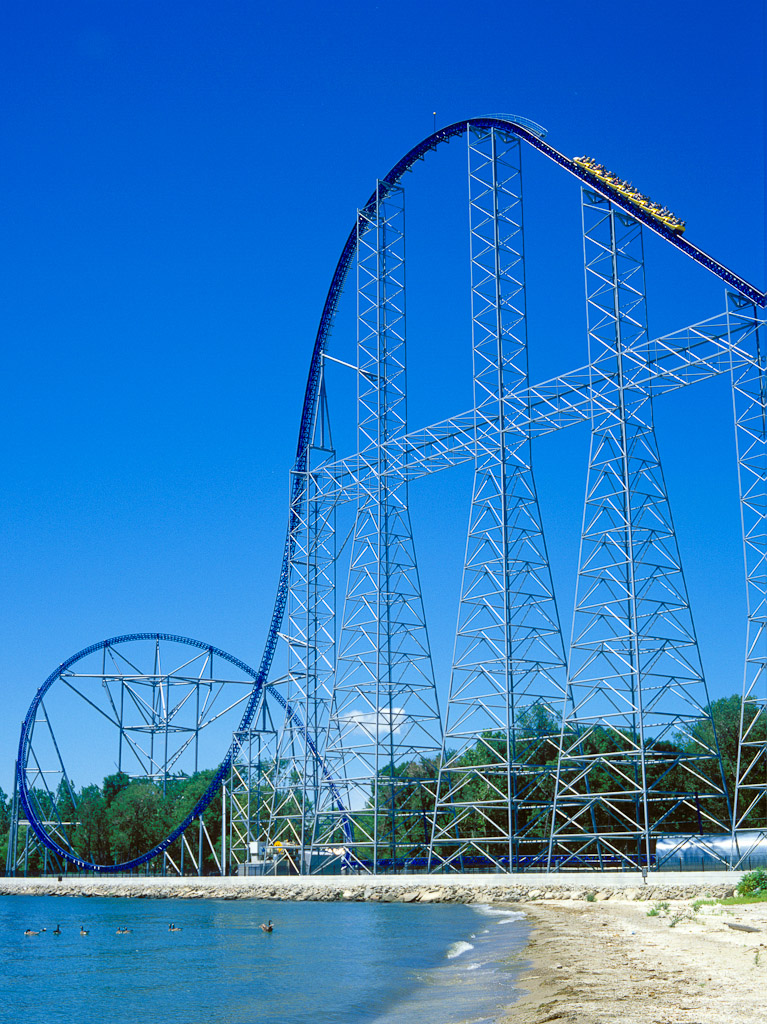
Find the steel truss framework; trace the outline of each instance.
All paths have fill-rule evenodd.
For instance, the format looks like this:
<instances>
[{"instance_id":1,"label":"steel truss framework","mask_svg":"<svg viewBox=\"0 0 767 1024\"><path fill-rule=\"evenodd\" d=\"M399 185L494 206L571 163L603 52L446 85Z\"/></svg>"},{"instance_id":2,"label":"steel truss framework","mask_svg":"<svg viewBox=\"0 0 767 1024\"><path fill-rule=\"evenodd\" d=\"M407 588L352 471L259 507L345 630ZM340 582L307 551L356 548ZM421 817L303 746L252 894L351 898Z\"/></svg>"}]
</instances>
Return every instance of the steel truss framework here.
<instances>
[{"instance_id":1,"label":"steel truss framework","mask_svg":"<svg viewBox=\"0 0 767 1024\"><path fill-rule=\"evenodd\" d=\"M211 645L170 633L125 634L90 646L67 659L39 688L22 728L16 774L14 841L18 838L18 823L26 821L37 842L62 865L66 860L80 869L110 871L128 870L148 862L154 856L163 854L163 871L183 872L185 859L201 871L203 846L207 843L220 870L225 872L225 858L217 855L202 816L210 800L199 800L193 810L164 836L155 832L169 807L160 813L157 806L180 782L209 766L213 750L230 738L228 721L250 703L255 672L241 661ZM72 764L82 764L85 735L88 746L107 756L117 770L117 786L130 779L146 784L140 795L136 790L133 797L146 801L140 816L148 850L129 853L121 862L104 863L104 841L98 830L98 813L88 802L95 798L92 792L78 790L72 778ZM206 792L214 796L226 774L221 766ZM184 832L197 820L196 853ZM177 862L171 846L180 839ZM14 842L13 869L19 865Z\"/></svg>"},{"instance_id":2,"label":"steel truss framework","mask_svg":"<svg viewBox=\"0 0 767 1024\"><path fill-rule=\"evenodd\" d=\"M767 366L764 342L764 323L759 330L755 307L740 295L730 294L729 299L730 314L737 317L753 318L752 360L738 368L733 359L732 380L745 567L748 623L733 827L734 839L735 867L748 863L752 851L767 835L767 378Z\"/></svg>"},{"instance_id":3,"label":"steel truss framework","mask_svg":"<svg viewBox=\"0 0 767 1024\"><path fill-rule=\"evenodd\" d=\"M423 857L428 849L434 794L436 759L441 749L441 724L409 513L407 480L389 477L386 443L407 431L407 384L405 318L404 192L399 188L384 188L379 184L374 204L359 214L358 241L357 435L361 456L370 471L370 485L359 492L340 641L324 753L328 775L341 790L344 812L354 831L351 843L343 841L338 807L329 784L323 786L315 817L312 862L325 868L336 859L365 868L419 853Z\"/></svg>"},{"instance_id":4,"label":"steel truss framework","mask_svg":"<svg viewBox=\"0 0 767 1024\"><path fill-rule=\"evenodd\" d=\"M650 865L656 836L669 828L672 814L679 832L720 833L728 831L725 786L715 739L709 744L701 737L715 733L653 426L652 400L643 386L625 387L622 347L635 347L647 339L641 226L599 195L583 189L583 213L592 409L591 449L568 680L570 701L564 718L552 832L552 852L564 863L594 856L601 862ZM725 803L725 818L716 817Z\"/></svg>"},{"instance_id":5,"label":"steel truss framework","mask_svg":"<svg viewBox=\"0 0 767 1024\"><path fill-rule=\"evenodd\" d=\"M290 629L306 644L305 664L324 654L325 764L355 822L355 841L346 843L321 788L311 847L314 867L334 861L359 868L419 857L422 845L394 822L395 787L381 785L381 767L434 756L437 717L421 745L395 751L396 727L411 733L416 720L386 704L391 662L380 652L391 633L389 601L382 599L381 579L390 579L385 594L402 596L409 615L397 624L399 651L408 650L413 674L426 664L426 692L434 688L406 498L408 481L473 460L475 473L452 676L438 784L425 783L419 804L433 806L431 869L466 868L475 863L513 869L544 862L646 865L671 813L682 814L691 834L728 831L730 819L716 742L705 742L708 698L653 427L652 398L723 373L753 377L759 320L749 303L669 336L647 340L641 225L613 199L586 188L583 199L590 361L583 369L531 387L527 373L520 153L515 134L485 124L467 129L470 183L474 408L451 419L408 434L404 413L404 357L381 366L381 352L404 351L402 259L389 250L401 245L402 231L391 227L402 210L401 191L383 182L357 219L360 342L358 454L338 460L329 452L302 485L327 525L338 505L356 499L358 508L340 646L333 675L331 628L318 643L317 622L332 623L331 599L297 602L308 625ZM569 675L565 687L565 657L532 471L530 443L537 436L585 421L592 424L592 447ZM299 550L324 550L313 537L308 514ZM314 572L330 581L332 559L318 555ZM318 686L296 679L297 692ZM597 738L606 749L590 752ZM375 354L364 340L376 338Z\"/></svg>"},{"instance_id":6,"label":"steel truss framework","mask_svg":"<svg viewBox=\"0 0 767 1024\"><path fill-rule=\"evenodd\" d=\"M644 864L671 808L686 808L692 832L718 828L727 816L715 745L701 741L707 698L652 422L652 399L719 374L732 375L748 599L748 641L734 827L740 836L767 834L765 619L765 454L767 450L763 313L767 296L553 149L536 124L501 114L459 122L435 132L397 163L359 213L333 276L312 354L292 482L289 527L271 624L258 672L225 655L254 681L230 748L193 810L163 841L121 868L142 864L167 849L205 809L223 782L229 799L228 856L237 862L252 842L283 843L298 870L379 866L426 850L429 812L433 817L432 867L462 867L475 854L485 864L520 868L523 853L537 857L549 835L549 855L573 862L588 853ZM459 135L469 139L474 403L470 410L424 429L408 433L405 389L403 174L431 150ZM590 356L588 366L537 385L527 379L520 140L589 186L583 199ZM444 749L408 508L408 482L462 463L474 463L475 474ZM531 465L532 439L586 421L592 426L592 445L568 686L569 702L563 700L563 650ZM724 314L662 338L646 339L640 223L736 290ZM358 258L358 453L338 460L330 434L323 370L338 301L356 253ZM39 690L22 727L16 802L45 848L86 868L115 869L82 861L66 843L63 814L51 817L29 800L30 771L45 790L47 767L35 764L31 735L46 735L48 689L58 677L55 672ZM336 509L349 500L358 504L340 645L336 646ZM118 728L121 738L144 751L141 731L159 740L170 702L147 731ZM289 650L286 678L266 685L281 638ZM552 730L542 726L561 702L556 776L551 775ZM691 739L686 757L670 757L662 743L671 732ZM53 766L63 794L72 788L50 729ZM264 709L271 698L286 712L278 731ZM591 756L589 742L612 735L614 749ZM150 749L143 769L151 778L166 771ZM460 758L472 750L472 726L478 756L473 775ZM527 723L535 718L539 745L528 743ZM471 807L469 779L485 788ZM60 665L60 672L101 644Z\"/></svg>"},{"instance_id":7,"label":"steel truss framework","mask_svg":"<svg viewBox=\"0 0 767 1024\"><path fill-rule=\"evenodd\" d=\"M520 848L534 858L544 853L549 825L552 767L556 762L564 687L565 661L531 463L529 433L506 428L514 418L517 396L528 391L527 345L520 142L493 129L468 133L474 395L475 467L463 579L431 849L431 867L462 869L475 861L499 867L519 866Z\"/></svg>"},{"instance_id":8,"label":"steel truss framework","mask_svg":"<svg viewBox=\"0 0 767 1024\"><path fill-rule=\"evenodd\" d=\"M226 836L226 849L222 849L222 858L225 862L228 875L237 873L241 865L251 863L256 859L265 859L270 814L282 795L282 776L279 772L280 759L277 753L279 731L268 702L264 700L256 721L249 729L236 732L234 737L237 745L228 780L225 784L224 806L228 808L228 820L222 829L222 835ZM285 715L285 725L289 723L289 716Z\"/></svg>"},{"instance_id":9,"label":"steel truss framework","mask_svg":"<svg viewBox=\"0 0 767 1024\"><path fill-rule=\"evenodd\" d=\"M320 803L322 779L321 763L311 750L322 745L328 726L333 674L335 667L336 505L317 492L316 472L335 458L324 384L321 384L306 468L293 474L293 492L301 494L295 531L295 543L290 562L290 587L288 599L288 672L286 680L286 700L299 714L286 716L280 732L274 766L268 777L273 796L268 805L267 843L270 848L283 850L291 868L305 867L305 854L312 846L315 815ZM335 794L328 792L328 802L336 808ZM313 745L306 742L307 736L313 737Z\"/></svg>"}]
</instances>

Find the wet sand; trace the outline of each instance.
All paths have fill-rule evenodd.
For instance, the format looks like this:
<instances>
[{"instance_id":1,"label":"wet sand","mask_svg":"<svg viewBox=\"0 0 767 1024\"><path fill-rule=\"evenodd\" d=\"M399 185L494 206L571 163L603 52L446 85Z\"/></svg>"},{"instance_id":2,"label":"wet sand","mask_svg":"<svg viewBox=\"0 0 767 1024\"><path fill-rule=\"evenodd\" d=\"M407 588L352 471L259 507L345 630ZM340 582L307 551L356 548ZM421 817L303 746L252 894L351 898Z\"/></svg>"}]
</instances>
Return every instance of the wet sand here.
<instances>
[{"instance_id":1,"label":"wet sand","mask_svg":"<svg viewBox=\"0 0 767 1024\"><path fill-rule=\"evenodd\" d=\"M670 901L655 917L647 914L658 904L612 900L592 903L553 901L526 905L523 909L535 928L530 943L520 958L526 964L519 984L524 993L502 1019L503 1024L693 1024L752 1024L765 1019L767 990L767 904L693 909L693 900Z\"/></svg>"}]
</instances>

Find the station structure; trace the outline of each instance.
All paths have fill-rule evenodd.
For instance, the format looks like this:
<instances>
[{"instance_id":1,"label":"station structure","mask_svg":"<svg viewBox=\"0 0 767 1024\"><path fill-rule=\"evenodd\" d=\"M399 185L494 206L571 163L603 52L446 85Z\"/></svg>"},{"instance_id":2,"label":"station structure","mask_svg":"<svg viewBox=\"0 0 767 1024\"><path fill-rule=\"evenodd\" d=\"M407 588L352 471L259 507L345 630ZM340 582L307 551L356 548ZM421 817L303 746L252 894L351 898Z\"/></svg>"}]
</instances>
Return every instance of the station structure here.
<instances>
[{"instance_id":1,"label":"station structure","mask_svg":"<svg viewBox=\"0 0 767 1024\"><path fill-rule=\"evenodd\" d=\"M262 659L256 670L208 644L163 634L130 634L95 645L61 665L39 690L25 720L19 747L8 872L19 871L32 842L44 847L51 869L131 870L160 856L164 870L201 870L210 803L223 788L221 835L214 852L220 872L330 872L615 869L653 869L693 853L715 865L737 868L763 854L767 839L767 402L764 332L766 295L688 241L681 222L585 159L570 159L550 146L541 127L524 118L499 115L458 122L431 134L393 167L360 210L335 270L314 343L290 488L289 522L275 604ZM735 798L728 794L654 424L654 400L719 375L731 381L748 615ZM408 424L404 175L432 151L457 138L467 146L473 407L424 429ZM220 736L215 723L229 722L228 749L192 805L140 854L114 863L99 862L74 836L85 820L59 738L54 695L60 691L108 726L132 777L165 784L199 767L200 735ZM580 184L588 344L588 364L550 380L532 382L529 373L522 176L523 152L535 149ZM459 466L473 472L449 692L439 705L409 502L412 481ZM570 643L564 640L533 469L535 439L578 424L589 425L591 439ZM647 326L644 237L649 230L725 283L722 312L662 337L650 337ZM342 291L356 273L356 360L344 363L356 378L356 451L336 451L326 376L336 357L329 342ZM126 650L154 644L155 661L141 667ZM74 671L84 656L101 658L101 670ZM186 869L168 855L179 839L187 853ZM160 663L161 644L191 655ZM353 523L345 537L337 529L342 512ZM281 647L287 670L274 675Z\"/></svg>"}]
</instances>

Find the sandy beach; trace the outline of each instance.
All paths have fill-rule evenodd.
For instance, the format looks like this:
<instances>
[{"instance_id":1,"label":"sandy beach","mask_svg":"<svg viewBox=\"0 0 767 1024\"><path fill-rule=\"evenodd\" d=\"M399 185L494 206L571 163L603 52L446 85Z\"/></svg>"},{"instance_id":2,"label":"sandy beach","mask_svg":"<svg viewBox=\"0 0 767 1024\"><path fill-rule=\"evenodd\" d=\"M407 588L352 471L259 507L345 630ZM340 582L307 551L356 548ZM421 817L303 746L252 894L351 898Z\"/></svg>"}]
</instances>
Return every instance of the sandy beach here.
<instances>
[{"instance_id":1,"label":"sandy beach","mask_svg":"<svg viewBox=\"0 0 767 1024\"><path fill-rule=\"evenodd\" d=\"M584 902L549 901L525 905L525 912L535 926L531 942L521 957L527 964L520 983L524 992L519 1002L510 1007L504 1024L542 1024L555 1021L567 1024L753 1024L764 1019L767 990L767 904L728 907L696 906L693 900L655 902L611 901Z\"/></svg>"}]
</instances>

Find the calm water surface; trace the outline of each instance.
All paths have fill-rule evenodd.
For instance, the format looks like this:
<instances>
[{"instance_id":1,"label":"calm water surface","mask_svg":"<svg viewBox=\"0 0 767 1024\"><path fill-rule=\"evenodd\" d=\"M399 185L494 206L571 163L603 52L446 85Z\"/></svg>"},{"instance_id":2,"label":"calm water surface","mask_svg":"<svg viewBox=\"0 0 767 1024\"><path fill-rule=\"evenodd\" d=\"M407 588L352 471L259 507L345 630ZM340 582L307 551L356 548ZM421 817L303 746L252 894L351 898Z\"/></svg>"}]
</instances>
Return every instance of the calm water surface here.
<instances>
[{"instance_id":1,"label":"calm water surface","mask_svg":"<svg viewBox=\"0 0 767 1024\"><path fill-rule=\"evenodd\" d=\"M0 1020L24 1020L26 1024L129 1024L306 1024L315 1020L328 1024L451 1024L495 1021L497 1011L515 1000L515 970L505 960L525 944L529 931L522 914L484 907L359 903L288 903L212 900L144 900L16 896L0 898ZM270 917L276 922L272 935L261 933L259 923ZM26 927L48 930L35 938L22 935ZM127 936L114 934L120 925L133 929ZM183 931L168 933L171 920ZM79 936L81 923L90 935ZM51 934L58 924L63 934Z\"/></svg>"}]
</instances>

